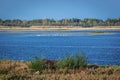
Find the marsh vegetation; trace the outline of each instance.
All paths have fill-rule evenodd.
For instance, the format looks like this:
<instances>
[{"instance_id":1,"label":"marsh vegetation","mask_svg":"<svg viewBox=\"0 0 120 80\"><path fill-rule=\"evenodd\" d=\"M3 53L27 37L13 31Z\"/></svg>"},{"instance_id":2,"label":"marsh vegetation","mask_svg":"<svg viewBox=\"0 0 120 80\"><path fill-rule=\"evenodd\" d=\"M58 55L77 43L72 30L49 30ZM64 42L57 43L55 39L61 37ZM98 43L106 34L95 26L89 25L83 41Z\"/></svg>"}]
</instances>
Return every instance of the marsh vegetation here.
<instances>
[{"instance_id":1,"label":"marsh vegetation","mask_svg":"<svg viewBox=\"0 0 120 80\"><path fill-rule=\"evenodd\" d=\"M89 32L89 34L113 34L110 32L105 32L99 31L95 31L93 32Z\"/></svg>"},{"instance_id":2,"label":"marsh vegetation","mask_svg":"<svg viewBox=\"0 0 120 80\"><path fill-rule=\"evenodd\" d=\"M120 66L108 66L92 65L88 65L84 57L79 54L76 57L70 56L67 57L62 59L63 60L56 61L52 60L48 60L44 59L36 58L32 61L24 62L20 61L4 60L0 60L0 80L120 80Z\"/></svg>"}]
</instances>

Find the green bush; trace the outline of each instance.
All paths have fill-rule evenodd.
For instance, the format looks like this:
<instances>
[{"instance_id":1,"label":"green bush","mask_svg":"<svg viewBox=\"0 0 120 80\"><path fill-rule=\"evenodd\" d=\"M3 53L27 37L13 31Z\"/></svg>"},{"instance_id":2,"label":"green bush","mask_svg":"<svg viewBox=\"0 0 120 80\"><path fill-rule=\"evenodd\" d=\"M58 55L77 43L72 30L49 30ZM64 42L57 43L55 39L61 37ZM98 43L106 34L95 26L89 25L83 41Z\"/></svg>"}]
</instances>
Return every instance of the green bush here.
<instances>
[{"instance_id":1,"label":"green bush","mask_svg":"<svg viewBox=\"0 0 120 80\"><path fill-rule=\"evenodd\" d=\"M79 53L78 53L75 59L76 61L75 60L76 65L75 63L75 68L79 68L86 67L87 66L87 62L86 58Z\"/></svg>"},{"instance_id":2,"label":"green bush","mask_svg":"<svg viewBox=\"0 0 120 80\"><path fill-rule=\"evenodd\" d=\"M37 56L32 62L31 60L30 68L31 68L36 71L39 71L41 73L43 70L48 69L53 69L54 66L54 69L76 69L83 68L87 66L87 62L85 58L86 57L84 57L80 54L75 55L77 56L70 56L70 55L60 60L56 61L53 62L53 61L46 60L37 58Z\"/></svg>"},{"instance_id":3,"label":"green bush","mask_svg":"<svg viewBox=\"0 0 120 80\"><path fill-rule=\"evenodd\" d=\"M31 68L36 71L39 71L40 73L46 68L45 63L43 60L37 57L32 61L31 60L30 68Z\"/></svg>"},{"instance_id":4,"label":"green bush","mask_svg":"<svg viewBox=\"0 0 120 80\"><path fill-rule=\"evenodd\" d=\"M63 59L58 61L56 64L56 68L59 69L76 69L83 68L87 66L87 62L85 58L86 57L84 57L79 53L75 56L68 56Z\"/></svg>"}]
</instances>

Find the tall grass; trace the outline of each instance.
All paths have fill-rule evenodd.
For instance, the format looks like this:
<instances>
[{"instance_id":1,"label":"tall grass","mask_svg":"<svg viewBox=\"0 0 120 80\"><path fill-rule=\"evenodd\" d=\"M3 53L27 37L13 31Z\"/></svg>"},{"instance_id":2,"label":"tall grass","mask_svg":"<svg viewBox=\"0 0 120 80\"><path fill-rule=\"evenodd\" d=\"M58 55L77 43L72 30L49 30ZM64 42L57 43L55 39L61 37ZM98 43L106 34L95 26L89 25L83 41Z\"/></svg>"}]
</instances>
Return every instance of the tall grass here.
<instances>
[{"instance_id":1,"label":"tall grass","mask_svg":"<svg viewBox=\"0 0 120 80\"><path fill-rule=\"evenodd\" d=\"M86 57L84 57L79 53L75 56L71 56L71 55L66 57L61 60L59 60L56 64L56 68L59 69L76 69L83 68L87 66L87 60L84 58Z\"/></svg>"},{"instance_id":2,"label":"tall grass","mask_svg":"<svg viewBox=\"0 0 120 80\"><path fill-rule=\"evenodd\" d=\"M75 68L78 68L87 67L87 63L88 65L86 58L81 54L79 52L75 58L76 62L75 60L76 65L75 63Z\"/></svg>"},{"instance_id":3,"label":"tall grass","mask_svg":"<svg viewBox=\"0 0 120 80\"><path fill-rule=\"evenodd\" d=\"M35 58L32 62L31 60L31 64L28 66L34 70L41 72L40 73L46 68L45 63L43 60L37 57L35 57Z\"/></svg>"},{"instance_id":4,"label":"tall grass","mask_svg":"<svg viewBox=\"0 0 120 80\"><path fill-rule=\"evenodd\" d=\"M31 60L30 68L31 68L36 71L39 71L41 73L43 70L48 69L76 69L83 68L87 66L87 62L85 58L86 57L84 57L79 53L75 56L70 56L72 55L67 56L64 58L60 60L56 61L52 61L41 59L36 57L32 62Z\"/></svg>"}]
</instances>

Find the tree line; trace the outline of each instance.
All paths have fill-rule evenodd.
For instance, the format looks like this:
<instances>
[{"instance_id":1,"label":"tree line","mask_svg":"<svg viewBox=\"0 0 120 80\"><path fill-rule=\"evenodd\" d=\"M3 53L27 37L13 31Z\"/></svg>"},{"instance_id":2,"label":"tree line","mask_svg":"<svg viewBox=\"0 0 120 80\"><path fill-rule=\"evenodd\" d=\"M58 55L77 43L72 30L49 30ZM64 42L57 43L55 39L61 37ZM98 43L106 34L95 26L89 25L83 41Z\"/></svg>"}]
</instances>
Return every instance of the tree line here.
<instances>
[{"instance_id":1,"label":"tree line","mask_svg":"<svg viewBox=\"0 0 120 80\"><path fill-rule=\"evenodd\" d=\"M36 26L80 26L85 27L100 26L120 26L120 18L114 19L110 19L110 18L106 20L98 19L84 18L86 19L71 18L73 19L63 19L59 20L49 19L43 19L29 20L22 20L18 19L10 20L4 20L0 19L0 26L10 26L8 27L17 26L25 27Z\"/></svg>"}]
</instances>

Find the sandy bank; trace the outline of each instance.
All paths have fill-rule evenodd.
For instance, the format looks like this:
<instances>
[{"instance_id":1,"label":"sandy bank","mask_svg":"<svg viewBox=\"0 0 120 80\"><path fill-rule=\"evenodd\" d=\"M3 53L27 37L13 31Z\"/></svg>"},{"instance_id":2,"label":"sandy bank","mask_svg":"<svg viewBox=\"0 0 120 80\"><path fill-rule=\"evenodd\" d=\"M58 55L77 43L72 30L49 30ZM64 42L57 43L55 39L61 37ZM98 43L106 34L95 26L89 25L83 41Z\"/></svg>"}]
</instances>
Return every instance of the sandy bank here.
<instances>
[{"instance_id":1,"label":"sandy bank","mask_svg":"<svg viewBox=\"0 0 120 80\"><path fill-rule=\"evenodd\" d=\"M5 27L7 26L3 27L5 26L0 26L0 30L120 30L120 26L106 26L108 27L102 26L88 27L85 28L76 26L71 26L73 27L69 26L32 26L27 28L25 27Z\"/></svg>"}]
</instances>

